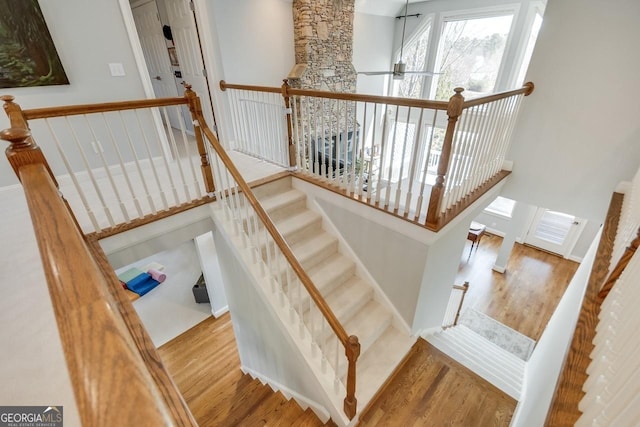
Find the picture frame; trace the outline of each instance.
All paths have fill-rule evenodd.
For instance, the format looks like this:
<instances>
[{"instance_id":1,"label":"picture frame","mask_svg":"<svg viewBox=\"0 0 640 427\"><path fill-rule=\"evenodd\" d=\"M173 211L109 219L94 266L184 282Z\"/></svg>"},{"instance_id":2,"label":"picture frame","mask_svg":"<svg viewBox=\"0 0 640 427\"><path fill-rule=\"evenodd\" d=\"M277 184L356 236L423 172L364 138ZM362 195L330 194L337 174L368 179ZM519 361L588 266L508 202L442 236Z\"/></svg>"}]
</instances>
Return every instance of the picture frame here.
<instances>
[{"instance_id":1,"label":"picture frame","mask_svg":"<svg viewBox=\"0 0 640 427\"><path fill-rule=\"evenodd\" d=\"M179 66L179 63L175 47L169 47L168 49L169 59L170 57L170 62L172 66Z\"/></svg>"}]
</instances>

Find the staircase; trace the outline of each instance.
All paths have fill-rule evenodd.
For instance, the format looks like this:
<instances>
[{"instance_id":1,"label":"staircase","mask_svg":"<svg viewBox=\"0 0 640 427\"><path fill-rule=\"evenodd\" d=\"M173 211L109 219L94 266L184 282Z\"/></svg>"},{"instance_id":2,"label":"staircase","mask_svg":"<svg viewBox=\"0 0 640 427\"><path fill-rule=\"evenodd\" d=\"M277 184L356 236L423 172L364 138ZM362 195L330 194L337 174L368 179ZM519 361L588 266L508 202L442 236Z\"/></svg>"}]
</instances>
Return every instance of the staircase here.
<instances>
[{"instance_id":1,"label":"staircase","mask_svg":"<svg viewBox=\"0 0 640 427\"><path fill-rule=\"evenodd\" d=\"M505 350L463 325L459 325L424 336L426 340L435 347L453 359L465 366L478 375L491 383L515 399L519 400L522 388L526 362Z\"/></svg>"},{"instance_id":2,"label":"staircase","mask_svg":"<svg viewBox=\"0 0 640 427\"><path fill-rule=\"evenodd\" d=\"M340 237L332 234L323 225L322 214L308 208L306 194L291 187L291 178L285 178L253 189L255 194L331 309L349 334L358 336L362 348L357 364L357 377L356 396L358 400L358 411L362 410L410 349L415 340L385 300L375 284L368 280L354 260L341 249L345 243L340 241ZM336 361L328 357L329 362L342 378L346 378L347 362L345 357L341 357ZM338 343L335 335L326 331L327 348L335 348ZM261 251L266 258L266 247ZM282 280L287 281L282 272ZM308 295L303 304L308 303Z\"/></svg>"}]
</instances>

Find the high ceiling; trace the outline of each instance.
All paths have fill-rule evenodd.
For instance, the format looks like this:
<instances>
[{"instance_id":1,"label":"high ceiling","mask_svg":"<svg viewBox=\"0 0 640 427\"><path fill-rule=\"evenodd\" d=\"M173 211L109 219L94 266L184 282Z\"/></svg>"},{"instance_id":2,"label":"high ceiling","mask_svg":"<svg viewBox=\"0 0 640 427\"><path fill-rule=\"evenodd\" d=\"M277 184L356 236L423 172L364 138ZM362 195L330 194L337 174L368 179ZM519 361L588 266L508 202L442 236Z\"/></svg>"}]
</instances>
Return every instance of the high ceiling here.
<instances>
[{"instance_id":1,"label":"high ceiling","mask_svg":"<svg viewBox=\"0 0 640 427\"><path fill-rule=\"evenodd\" d=\"M403 13L403 8L405 4L405 0L355 0L355 7L358 12L376 15L391 16L395 16ZM409 3L417 3L426 0L409 0Z\"/></svg>"},{"instance_id":2,"label":"high ceiling","mask_svg":"<svg viewBox=\"0 0 640 427\"><path fill-rule=\"evenodd\" d=\"M355 0L355 7L357 12L375 15L388 16L396 16L402 14L404 11L404 7L406 0ZM414 3L423 2L429 0L409 0L409 3ZM283 0L291 3L293 0Z\"/></svg>"}]
</instances>

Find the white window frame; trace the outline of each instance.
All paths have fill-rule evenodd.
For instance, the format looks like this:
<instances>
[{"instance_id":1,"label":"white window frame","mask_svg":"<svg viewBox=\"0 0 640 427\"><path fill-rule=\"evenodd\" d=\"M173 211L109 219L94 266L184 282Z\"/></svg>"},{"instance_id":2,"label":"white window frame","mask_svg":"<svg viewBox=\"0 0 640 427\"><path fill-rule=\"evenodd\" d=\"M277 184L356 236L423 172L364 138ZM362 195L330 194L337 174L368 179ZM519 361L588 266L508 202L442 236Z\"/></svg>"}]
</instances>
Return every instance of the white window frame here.
<instances>
[{"instance_id":1,"label":"white window frame","mask_svg":"<svg viewBox=\"0 0 640 427\"><path fill-rule=\"evenodd\" d=\"M505 70L514 36L514 31L520 15L521 4L512 4L462 10L441 13L438 20L438 26L434 25L434 30L437 26L437 31L431 40L435 44L430 52L430 56L433 55L432 67L436 72L441 60L440 42L444 28L445 22L473 19L477 19L495 17L507 15L513 15L511 26L505 45L504 51L493 91L494 92L505 86L505 81L515 73L516 68L514 63L511 67L511 70ZM431 80L426 99L434 99L437 88L438 78L436 74Z\"/></svg>"}]
</instances>

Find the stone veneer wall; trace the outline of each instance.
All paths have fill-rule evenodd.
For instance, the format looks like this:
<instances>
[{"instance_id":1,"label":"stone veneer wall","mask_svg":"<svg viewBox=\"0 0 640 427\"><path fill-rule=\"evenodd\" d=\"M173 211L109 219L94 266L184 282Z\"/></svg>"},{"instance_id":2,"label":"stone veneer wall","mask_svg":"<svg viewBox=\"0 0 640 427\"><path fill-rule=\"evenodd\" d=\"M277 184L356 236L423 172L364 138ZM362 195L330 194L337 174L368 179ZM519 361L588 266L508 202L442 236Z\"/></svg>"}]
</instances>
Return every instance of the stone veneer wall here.
<instances>
[{"instance_id":1,"label":"stone veneer wall","mask_svg":"<svg viewBox=\"0 0 640 427\"><path fill-rule=\"evenodd\" d=\"M293 0L295 55L296 64L307 64L300 78L291 81L292 86L300 88L354 93L356 89L356 72L352 64L353 50L353 34L354 0Z\"/></svg>"}]
</instances>

